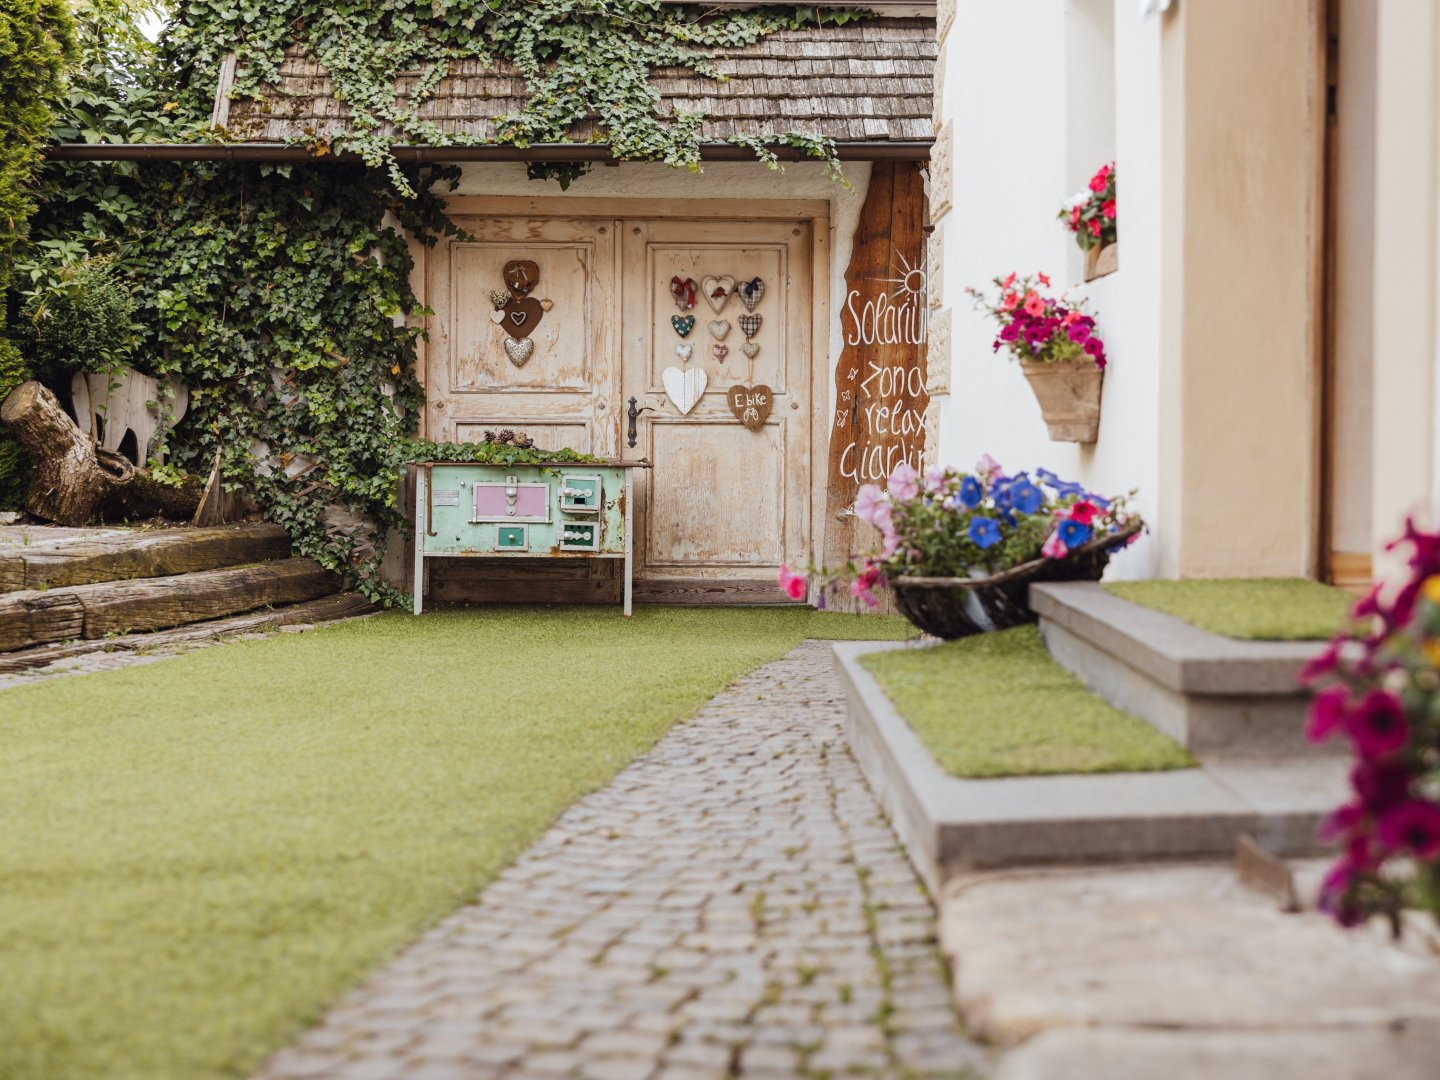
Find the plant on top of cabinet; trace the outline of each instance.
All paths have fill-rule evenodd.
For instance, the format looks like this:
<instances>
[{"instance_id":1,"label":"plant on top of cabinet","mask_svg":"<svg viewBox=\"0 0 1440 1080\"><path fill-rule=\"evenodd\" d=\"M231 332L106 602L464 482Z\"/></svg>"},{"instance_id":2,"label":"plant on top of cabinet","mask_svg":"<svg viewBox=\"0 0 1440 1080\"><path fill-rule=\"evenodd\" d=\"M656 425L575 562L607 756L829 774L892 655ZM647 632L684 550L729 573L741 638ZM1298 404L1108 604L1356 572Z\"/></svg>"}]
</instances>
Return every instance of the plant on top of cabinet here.
<instances>
[{"instance_id":1,"label":"plant on top of cabinet","mask_svg":"<svg viewBox=\"0 0 1440 1080\"><path fill-rule=\"evenodd\" d=\"M966 287L978 307L997 321L1001 328L993 344L995 352L1005 346L1018 361L1036 397L1053 441L1094 443L1098 437L1103 374L1108 361L1103 341L1094 331L1096 319L1063 294L1056 297L1042 295L1040 290L1050 288L1050 279L1043 274L1021 278L1013 272L1006 277L993 279L1000 296L994 300L974 288Z\"/></svg>"},{"instance_id":2,"label":"plant on top of cabinet","mask_svg":"<svg viewBox=\"0 0 1440 1080\"><path fill-rule=\"evenodd\" d=\"M1113 161L1100 168L1090 180L1086 189L1073 196L1059 211L1058 217L1074 235L1078 246L1086 253L1085 279L1089 281L1118 270L1118 231L1116 165Z\"/></svg>"}]
</instances>

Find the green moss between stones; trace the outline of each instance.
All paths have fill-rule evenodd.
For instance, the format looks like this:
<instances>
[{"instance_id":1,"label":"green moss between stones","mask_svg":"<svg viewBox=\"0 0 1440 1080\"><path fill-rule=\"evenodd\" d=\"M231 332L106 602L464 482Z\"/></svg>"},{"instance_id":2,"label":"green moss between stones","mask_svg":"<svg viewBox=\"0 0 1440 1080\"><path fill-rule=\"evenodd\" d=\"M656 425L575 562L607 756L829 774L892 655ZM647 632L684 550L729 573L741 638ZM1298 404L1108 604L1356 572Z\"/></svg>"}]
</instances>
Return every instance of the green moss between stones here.
<instances>
[{"instance_id":1,"label":"green moss between stones","mask_svg":"<svg viewBox=\"0 0 1440 1080\"><path fill-rule=\"evenodd\" d=\"M1214 579L1206 580L1115 582L1103 586L1116 597L1164 612L1204 630L1227 637L1252 640L1305 640L1329 638L1340 628L1357 598L1341 589L1308 579Z\"/></svg>"},{"instance_id":2,"label":"green moss between stones","mask_svg":"<svg viewBox=\"0 0 1440 1080\"><path fill-rule=\"evenodd\" d=\"M904 621L817 613L804 609L640 609L628 623L613 609L511 609L385 615L295 635L232 643L157 663L0 691L0 1077L208 1080L249 1075L264 1056L320 1017L328 1003L477 891L540 834L569 802L597 788L736 677L811 637L902 637Z\"/></svg>"},{"instance_id":3,"label":"green moss between stones","mask_svg":"<svg viewBox=\"0 0 1440 1080\"><path fill-rule=\"evenodd\" d=\"M1111 707L1051 658L1036 627L1024 626L996 633L973 636L927 648L889 651L865 656L861 660L939 764L955 777L972 778L1054 774L1168 770L1195 764L1183 748L1142 720Z\"/></svg>"}]
</instances>

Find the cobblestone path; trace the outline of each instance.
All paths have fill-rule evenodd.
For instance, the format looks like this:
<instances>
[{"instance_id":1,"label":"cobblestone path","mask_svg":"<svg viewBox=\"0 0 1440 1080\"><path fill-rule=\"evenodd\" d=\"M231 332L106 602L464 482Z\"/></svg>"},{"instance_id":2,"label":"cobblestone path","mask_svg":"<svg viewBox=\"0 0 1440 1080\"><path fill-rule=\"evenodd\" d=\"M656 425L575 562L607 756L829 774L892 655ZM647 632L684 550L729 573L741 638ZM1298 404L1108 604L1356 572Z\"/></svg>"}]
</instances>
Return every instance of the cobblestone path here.
<instances>
[{"instance_id":1,"label":"cobblestone path","mask_svg":"<svg viewBox=\"0 0 1440 1080\"><path fill-rule=\"evenodd\" d=\"M808 643L736 683L621 773L609 787L574 804L538 843L483 891L478 901L451 916L331 1012L321 1025L267 1062L262 1079L410 1080L569 1077L615 1080L814 1076L929 1077L978 1075L983 1056L958 1030L937 951L933 910L850 756L843 735L844 700L825 644Z\"/></svg>"}]
</instances>

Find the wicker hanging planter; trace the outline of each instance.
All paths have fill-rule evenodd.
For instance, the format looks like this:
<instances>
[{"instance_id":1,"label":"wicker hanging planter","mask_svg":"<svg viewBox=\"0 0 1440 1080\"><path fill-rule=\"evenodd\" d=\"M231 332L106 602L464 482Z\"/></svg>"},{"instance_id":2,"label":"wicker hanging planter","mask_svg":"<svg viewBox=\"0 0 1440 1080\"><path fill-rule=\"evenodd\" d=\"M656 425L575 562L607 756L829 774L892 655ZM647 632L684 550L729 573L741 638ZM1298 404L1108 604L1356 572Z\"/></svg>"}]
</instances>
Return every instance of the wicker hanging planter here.
<instances>
[{"instance_id":1,"label":"wicker hanging planter","mask_svg":"<svg viewBox=\"0 0 1440 1080\"><path fill-rule=\"evenodd\" d=\"M947 640L1037 621L1027 601L1030 584L1060 581L1099 581L1113 551L1145 526L1137 519L1119 531L1089 540L1062 559L1039 558L985 578L921 577L895 577L888 581L897 608L917 629Z\"/></svg>"},{"instance_id":2,"label":"wicker hanging planter","mask_svg":"<svg viewBox=\"0 0 1440 1080\"><path fill-rule=\"evenodd\" d=\"M1089 359L1048 363L1021 359L1021 367L1039 404L1052 441L1094 443L1098 437L1104 371Z\"/></svg>"}]
</instances>

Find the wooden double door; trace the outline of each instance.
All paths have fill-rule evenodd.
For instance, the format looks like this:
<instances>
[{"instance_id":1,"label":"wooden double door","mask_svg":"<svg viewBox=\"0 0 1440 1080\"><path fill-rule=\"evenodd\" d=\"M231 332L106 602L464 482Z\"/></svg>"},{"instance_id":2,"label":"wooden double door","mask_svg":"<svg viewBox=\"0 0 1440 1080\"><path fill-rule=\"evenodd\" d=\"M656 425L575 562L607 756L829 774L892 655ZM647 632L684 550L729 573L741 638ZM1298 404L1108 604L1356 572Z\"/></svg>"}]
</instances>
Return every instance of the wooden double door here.
<instances>
[{"instance_id":1,"label":"wooden double door","mask_svg":"<svg viewBox=\"0 0 1440 1080\"><path fill-rule=\"evenodd\" d=\"M546 448L567 447L609 458L648 459L652 467L638 474L635 537L637 595L643 599L773 601L778 564L804 565L812 552L814 338L816 325L813 217L768 219L476 214L453 214L468 238L444 242L425 256L425 293L432 315L425 359L428 438L478 442L487 430L514 428ZM741 424L728 403L732 386L768 386L772 408L757 431ZM526 303L498 312L490 294L506 292L505 268L514 262L531 263L539 271ZM763 283L759 299L749 311L737 290L717 312L702 294L706 277ZM686 413L666 394L666 369L705 372L706 390ZM682 309L671 294L673 280L698 284L694 308ZM741 316L759 316L760 326L747 340ZM520 318L522 339L502 324ZM632 397L639 413L633 424L628 414Z\"/></svg>"}]
</instances>

